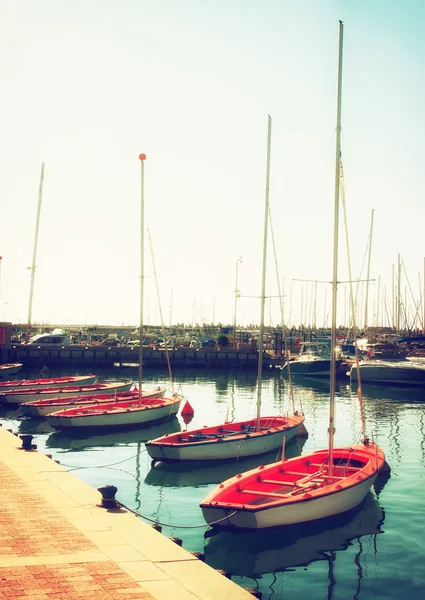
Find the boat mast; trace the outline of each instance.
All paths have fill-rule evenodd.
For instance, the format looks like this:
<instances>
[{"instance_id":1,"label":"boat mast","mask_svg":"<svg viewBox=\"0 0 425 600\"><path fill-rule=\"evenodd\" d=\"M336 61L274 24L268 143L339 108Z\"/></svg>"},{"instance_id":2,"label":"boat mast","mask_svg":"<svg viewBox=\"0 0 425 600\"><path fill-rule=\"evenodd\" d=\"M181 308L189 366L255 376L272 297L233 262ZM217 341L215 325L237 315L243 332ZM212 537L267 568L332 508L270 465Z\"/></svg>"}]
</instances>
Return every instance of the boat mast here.
<instances>
[{"instance_id":1,"label":"boat mast","mask_svg":"<svg viewBox=\"0 0 425 600\"><path fill-rule=\"evenodd\" d=\"M35 233L34 239L33 256L31 271L31 277L30 288L29 301L27 323L27 334L31 326L32 312L32 307L34 287L34 283L36 266L36 259L38 242L39 226L41 210L42 195L44 176L44 163L42 163L39 187L38 202Z\"/></svg>"},{"instance_id":2,"label":"boat mast","mask_svg":"<svg viewBox=\"0 0 425 600\"><path fill-rule=\"evenodd\" d=\"M270 167L271 130L271 116L268 114L268 130L267 147L266 180L265 203L264 229L263 244L262 282L261 295L261 303L260 326L259 338L258 361L257 401L257 415L256 428L258 432L260 428L261 400L262 374L263 358L264 317L265 307L265 295L266 273L267 243L268 222L269 214L269 189Z\"/></svg>"},{"instance_id":3,"label":"boat mast","mask_svg":"<svg viewBox=\"0 0 425 600\"><path fill-rule=\"evenodd\" d=\"M140 214L141 220L140 243L141 254L140 259L140 308L139 331L139 366L138 370L139 402L139 406L142 398L142 358L143 336L143 326L144 286L144 162L146 159L146 154L140 154L139 158L141 162L141 199Z\"/></svg>"},{"instance_id":4,"label":"boat mast","mask_svg":"<svg viewBox=\"0 0 425 600\"><path fill-rule=\"evenodd\" d=\"M337 117L336 130L335 180L334 205L334 241L333 264L332 295L332 319L331 342L331 361L330 384L329 434L329 475L332 476L333 466L334 428L335 408L336 358L336 328L338 269L338 241L339 219L340 170L340 149L341 125L342 74L343 40L343 23L339 20L339 42L338 65Z\"/></svg>"}]
</instances>

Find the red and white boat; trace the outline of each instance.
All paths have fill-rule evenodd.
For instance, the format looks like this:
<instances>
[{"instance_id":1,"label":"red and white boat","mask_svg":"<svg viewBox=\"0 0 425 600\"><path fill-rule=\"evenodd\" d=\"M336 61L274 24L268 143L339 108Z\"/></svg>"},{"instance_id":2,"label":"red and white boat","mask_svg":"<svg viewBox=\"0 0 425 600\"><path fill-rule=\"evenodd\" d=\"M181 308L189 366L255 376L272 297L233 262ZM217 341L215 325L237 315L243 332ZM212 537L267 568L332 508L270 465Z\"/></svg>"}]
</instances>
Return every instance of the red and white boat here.
<instances>
[{"instance_id":1,"label":"red and white boat","mask_svg":"<svg viewBox=\"0 0 425 600\"><path fill-rule=\"evenodd\" d=\"M21 405L21 410L22 414L32 417L45 417L51 413L71 408L103 405L103 404L115 402L124 402L139 399L139 393L138 389L127 391L103 393L85 396L83 395L67 397L58 397L30 402ZM163 397L165 390L164 388L158 388L153 391L142 391L142 401L143 403L154 398Z\"/></svg>"},{"instance_id":2,"label":"red and white boat","mask_svg":"<svg viewBox=\"0 0 425 600\"><path fill-rule=\"evenodd\" d=\"M9 363L5 364L0 364L0 378L9 377L7 376L13 375L19 372L21 369L23 365L22 363Z\"/></svg>"},{"instance_id":3,"label":"red and white boat","mask_svg":"<svg viewBox=\"0 0 425 600\"><path fill-rule=\"evenodd\" d=\"M210 461L236 459L261 455L279 448L301 433L304 421L304 415L292 415L287 417L283 416L261 417L258 429L256 419L225 423L221 425L207 426L197 429L169 434L145 443L148 454L154 459L153 464L157 461L167 462L192 461Z\"/></svg>"},{"instance_id":4,"label":"red and white boat","mask_svg":"<svg viewBox=\"0 0 425 600\"><path fill-rule=\"evenodd\" d=\"M349 511L362 502L385 463L384 453L377 445L371 442L336 449L333 449L332 467L330 466L328 449L259 467L230 479L221 484L200 504L205 519L209 524L219 521L218 526L246 529L260 529L314 521Z\"/></svg>"},{"instance_id":5,"label":"red and white boat","mask_svg":"<svg viewBox=\"0 0 425 600\"><path fill-rule=\"evenodd\" d=\"M74 396L87 396L91 395L129 391L133 386L133 382L131 381L124 381L99 383L95 383L87 385L72 385L60 387L31 388L20 390L13 390L9 392L4 392L0 393L0 403L7 404L22 404L39 400L50 399L59 397L68 398Z\"/></svg>"},{"instance_id":6,"label":"red and white boat","mask_svg":"<svg viewBox=\"0 0 425 600\"><path fill-rule=\"evenodd\" d=\"M176 415L183 399L180 395L175 394L169 397L155 398L145 402L137 400L115 403L106 403L98 406L84 407L78 407L52 413L46 417L49 425L58 430L95 431L102 431L120 428L143 427L155 422L168 420Z\"/></svg>"},{"instance_id":7,"label":"red and white boat","mask_svg":"<svg viewBox=\"0 0 425 600\"><path fill-rule=\"evenodd\" d=\"M261 310L258 349L257 406L256 417L236 422L232 422L195 429L176 434L167 435L145 443L148 454L153 458L152 467L157 461L168 462L191 461L216 461L252 457L280 449L293 438L306 431L304 425L305 416L293 410L293 415L261 416L261 402L264 341L264 314L266 273L267 237L269 213L269 198L266 192L265 207L261 302ZM271 164L269 154L271 130L271 120L269 117L268 140L268 150L267 165ZM269 177L269 170L267 170L267 182Z\"/></svg>"},{"instance_id":8,"label":"red and white boat","mask_svg":"<svg viewBox=\"0 0 425 600\"><path fill-rule=\"evenodd\" d=\"M57 378L31 379L26 379L0 382L0 396L10 391L19 390L53 387L57 388L66 386L79 385L86 385L95 383L98 378L96 375L90 374L89 375L61 377Z\"/></svg>"},{"instance_id":9,"label":"red and white boat","mask_svg":"<svg viewBox=\"0 0 425 600\"><path fill-rule=\"evenodd\" d=\"M57 430L94 431L98 433L107 430L115 430L119 428L126 428L143 427L155 422L164 421L175 417L184 397L174 393L169 397L156 398L146 402L142 402L142 396L135 401L106 403L101 406L81 407L60 411L47 415L47 422ZM138 389L143 391L142 380L142 370L143 362L142 358L143 338L143 296L144 274L144 166L145 154L140 154L141 166L141 252L140 295L139 354L139 374Z\"/></svg>"},{"instance_id":10,"label":"red and white boat","mask_svg":"<svg viewBox=\"0 0 425 600\"><path fill-rule=\"evenodd\" d=\"M338 262L338 221L340 197L343 193L343 173L340 155L342 47L343 25L340 20L339 27L338 95L335 189L333 275L330 392L328 438L328 448L298 457L281 461L240 474L222 483L200 503L205 520L214 527L231 527L235 529L262 529L286 525L312 522L347 512L359 505L366 497L379 473L387 467L384 454L380 447L366 438L364 423L364 411L360 410L363 443L334 448L335 422L336 345ZM354 308L352 304L353 318L354 323Z\"/></svg>"}]
</instances>

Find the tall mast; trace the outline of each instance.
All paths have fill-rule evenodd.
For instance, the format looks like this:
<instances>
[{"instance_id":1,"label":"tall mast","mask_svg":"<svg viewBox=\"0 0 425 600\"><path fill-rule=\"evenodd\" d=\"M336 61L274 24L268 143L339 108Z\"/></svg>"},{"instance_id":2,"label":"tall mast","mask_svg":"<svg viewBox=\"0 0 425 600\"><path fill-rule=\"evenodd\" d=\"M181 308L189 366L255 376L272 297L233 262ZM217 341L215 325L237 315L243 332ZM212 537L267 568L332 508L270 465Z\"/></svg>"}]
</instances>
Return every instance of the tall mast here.
<instances>
[{"instance_id":1,"label":"tall mast","mask_svg":"<svg viewBox=\"0 0 425 600\"><path fill-rule=\"evenodd\" d=\"M141 227L140 236L140 248L141 252L140 259L140 308L139 331L139 366L138 373L139 381L138 379L139 389L139 404L141 403L142 395L142 358L143 336L143 317L144 295L144 162L146 159L146 154L140 154L139 158L141 162L141 189L140 222Z\"/></svg>"},{"instance_id":2,"label":"tall mast","mask_svg":"<svg viewBox=\"0 0 425 600\"><path fill-rule=\"evenodd\" d=\"M369 286L370 270L371 260L372 238L373 229L374 213L374 209L372 209L371 222L369 241L368 265L366 285L366 289L365 308L365 314L364 327L367 328L368 324L368 304Z\"/></svg>"},{"instance_id":3,"label":"tall mast","mask_svg":"<svg viewBox=\"0 0 425 600\"><path fill-rule=\"evenodd\" d=\"M270 167L271 130L271 118L268 114L268 128L267 151L266 182L265 201L263 251L262 276L261 301L260 329L259 336L258 369L257 396L257 417L256 428L259 432L260 424L261 402L262 373L263 353L264 321L265 303L266 266L267 248L268 216L269 218L269 189Z\"/></svg>"},{"instance_id":4,"label":"tall mast","mask_svg":"<svg viewBox=\"0 0 425 600\"><path fill-rule=\"evenodd\" d=\"M336 320L337 306L338 262L338 241L339 219L340 166L340 149L341 127L342 74L343 42L343 23L339 20L339 42L338 65L337 117L336 128L335 180L334 199L334 241L333 264L332 295L332 322L331 345L330 398L329 421L329 475L332 476L333 464L334 430L335 408L336 358Z\"/></svg>"},{"instance_id":5,"label":"tall mast","mask_svg":"<svg viewBox=\"0 0 425 600\"><path fill-rule=\"evenodd\" d=\"M42 162L39 188L38 201L36 223L33 252L33 257L31 269L31 280L30 285L29 304L28 308L27 329L27 333L31 326L32 312L32 307L34 287L34 283L36 266L36 260L38 240L39 228L40 217L41 211L42 195L44 175L44 164Z\"/></svg>"}]
</instances>

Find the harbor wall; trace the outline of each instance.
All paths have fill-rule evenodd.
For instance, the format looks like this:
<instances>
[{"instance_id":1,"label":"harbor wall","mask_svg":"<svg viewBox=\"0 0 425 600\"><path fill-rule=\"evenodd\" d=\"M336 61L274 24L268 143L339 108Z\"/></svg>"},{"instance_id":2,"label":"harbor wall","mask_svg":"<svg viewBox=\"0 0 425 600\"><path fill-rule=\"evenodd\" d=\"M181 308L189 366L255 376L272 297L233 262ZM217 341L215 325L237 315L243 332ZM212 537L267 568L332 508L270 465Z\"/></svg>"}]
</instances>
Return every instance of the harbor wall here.
<instances>
[{"instance_id":1,"label":"harbor wall","mask_svg":"<svg viewBox=\"0 0 425 600\"><path fill-rule=\"evenodd\" d=\"M10 349L4 351L3 362L20 362L27 367L41 367L45 364L51 367L55 366L90 367L104 367L134 365L139 363L139 348L87 346L52 346L12 345ZM231 368L256 370L258 365L258 353L239 350L229 348L218 350L208 348L204 349L184 348L175 350L167 350L145 348L142 354L143 365L147 367L167 367L169 362L172 368L198 367L202 368L209 367L227 369ZM266 352L263 356L263 366L277 366L282 363L282 359Z\"/></svg>"}]
</instances>

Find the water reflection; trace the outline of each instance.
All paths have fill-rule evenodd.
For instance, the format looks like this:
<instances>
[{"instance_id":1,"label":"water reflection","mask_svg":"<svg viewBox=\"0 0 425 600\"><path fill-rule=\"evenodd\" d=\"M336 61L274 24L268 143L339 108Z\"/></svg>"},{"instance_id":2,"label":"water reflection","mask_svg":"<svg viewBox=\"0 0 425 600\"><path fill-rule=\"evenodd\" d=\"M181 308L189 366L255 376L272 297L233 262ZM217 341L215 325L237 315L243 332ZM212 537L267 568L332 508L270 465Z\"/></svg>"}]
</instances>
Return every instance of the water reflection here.
<instances>
[{"instance_id":1,"label":"water reflection","mask_svg":"<svg viewBox=\"0 0 425 600\"><path fill-rule=\"evenodd\" d=\"M209 464L204 463L200 464L193 461L172 464L162 463L158 463L146 474L145 483L149 485L171 487L181 487L194 486L208 484L218 484L225 480L238 474L258 467L259 464L269 464L281 459L280 452L273 451L273 452L250 458L242 459L235 461L216 462ZM285 449L285 454L286 458L291 458L300 455L306 438L297 438L289 443Z\"/></svg>"},{"instance_id":2,"label":"water reflection","mask_svg":"<svg viewBox=\"0 0 425 600\"><path fill-rule=\"evenodd\" d=\"M421 403L425 401L425 388L420 389L416 388L387 386L385 385L376 385L368 383L366 384L362 383L362 396L371 400L377 400L379 401L383 399L391 401L395 403ZM351 386L351 387L354 392L356 392L357 388L356 384Z\"/></svg>"},{"instance_id":3,"label":"water reflection","mask_svg":"<svg viewBox=\"0 0 425 600\"><path fill-rule=\"evenodd\" d=\"M353 540L366 536L375 536L383 532L382 527L385 514L376 497L370 492L360 507L348 513L317 522L299 526L290 526L270 531L243 532L233 533L229 531L209 532L205 535L210 535L204 549L206 563L216 569L225 569L233 575L254 578L267 573L275 573L292 567L309 565L313 562L328 560L332 552L347 549Z\"/></svg>"},{"instance_id":4,"label":"water reflection","mask_svg":"<svg viewBox=\"0 0 425 600\"><path fill-rule=\"evenodd\" d=\"M144 442L166 434L174 433L181 430L181 426L179 420L175 418L161 425L152 426L146 429L140 429L95 435L88 435L84 432L78 432L56 431L49 436L46 441L46 447L51 448L55 448L74 451L83 450L87 448L98 447L129 445L135 443Z\"/></svg>"}]
</instances>

